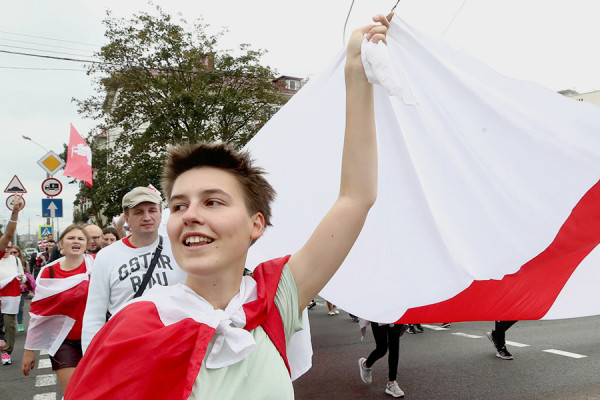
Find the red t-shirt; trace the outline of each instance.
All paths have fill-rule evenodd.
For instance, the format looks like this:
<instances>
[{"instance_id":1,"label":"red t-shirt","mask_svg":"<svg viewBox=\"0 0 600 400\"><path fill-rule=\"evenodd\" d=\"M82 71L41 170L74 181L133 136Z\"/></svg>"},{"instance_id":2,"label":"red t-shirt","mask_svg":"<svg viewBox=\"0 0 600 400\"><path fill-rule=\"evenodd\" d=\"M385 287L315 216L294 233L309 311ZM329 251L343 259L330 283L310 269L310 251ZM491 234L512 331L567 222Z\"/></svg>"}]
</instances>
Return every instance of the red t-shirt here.
<instances>
[{"instance_id":1,"label":"red t-shirt","mask_svg":"<svg viewBox=\"0 0 600 400\"><path fill-rule=\"evenodd\" d=\"M60 268L60 263L55 263L53 266L55 279L66 278L75 275L85 273L87 272L86 266L84 261L76 268L70 271L66 271ZM69 333L66 338L72 340L81 340L83 314L86 308L82 306L80 314L77 317L74 325ZM41 274L41 278L50 278L50 273L49 268L45 268Z\"/></svg>"}]
</instances>

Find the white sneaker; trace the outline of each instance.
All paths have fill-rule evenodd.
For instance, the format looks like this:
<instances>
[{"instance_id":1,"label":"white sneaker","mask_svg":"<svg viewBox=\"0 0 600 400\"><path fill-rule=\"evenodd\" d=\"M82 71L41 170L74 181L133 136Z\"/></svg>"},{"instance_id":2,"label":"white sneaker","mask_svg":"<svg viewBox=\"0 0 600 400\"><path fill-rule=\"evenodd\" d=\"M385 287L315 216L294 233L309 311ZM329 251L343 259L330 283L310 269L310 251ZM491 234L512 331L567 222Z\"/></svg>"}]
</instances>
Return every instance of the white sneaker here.
<instances>
[{"instance_id":1,"label":"white sneaker","mask_svg":"<svg viewBox=\"0 0 600 400\"><path fill-rule=\"evenodd\" d=\"M401 390L396 381L395 380L392 384L388 383L386 386L385 393L390 395L396 398L404 397L405 393Z\"/></svg>"},{"instance_id":2,"label":"white sneaker","mask_svg":"<svg viewBox=\"0 0 600 400\"><path fill-rule=\"evenodd\" d=\"M360 376L363 382L367 384L371 384L372 382L372 369L370 368L365 367L365 365L366 359L363 357L358 360L359 366Z\"/></svg>"}]
</instances>

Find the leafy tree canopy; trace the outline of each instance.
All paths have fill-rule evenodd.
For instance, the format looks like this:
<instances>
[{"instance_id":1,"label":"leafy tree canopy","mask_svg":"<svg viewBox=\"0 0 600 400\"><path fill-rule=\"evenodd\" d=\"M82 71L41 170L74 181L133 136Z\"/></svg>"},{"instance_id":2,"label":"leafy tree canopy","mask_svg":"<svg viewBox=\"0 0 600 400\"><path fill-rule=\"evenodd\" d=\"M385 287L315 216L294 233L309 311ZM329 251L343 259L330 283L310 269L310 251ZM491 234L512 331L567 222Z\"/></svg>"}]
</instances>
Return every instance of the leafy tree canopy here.
<instances>
[{"instance_id":1,"label":"leafy tree canopy","mask_svg":"<svg viewBox=\"0 0 600 400\"><path fill-rule=\"evenodd\" d=\"M79 202L84 197L92 200L95 209L104 210L105 215L119 215L121 197L133 187L151 184L158 187L165 152L168 145L189 142L221 140L242 147L287 100L272 82L275 73L273 69L260 63L264 51L251 49L249 45L243 43L235 53L218 50L218 40L224 33L208 34L208 26L199 19L191 24L179 16L176 21L157 6L155 14L142 12L127 19L113 17L109 11L104 21L108 42L96 55L101 61L88 65L88 74L92 76L97 94L84 100L74 99L83 115L98 121L97 132L109 131L112 142L106 154L100 152L101 145L92 146L95 166L94 187L82 189L78 197Z\"/></svg>"}]
</instances>

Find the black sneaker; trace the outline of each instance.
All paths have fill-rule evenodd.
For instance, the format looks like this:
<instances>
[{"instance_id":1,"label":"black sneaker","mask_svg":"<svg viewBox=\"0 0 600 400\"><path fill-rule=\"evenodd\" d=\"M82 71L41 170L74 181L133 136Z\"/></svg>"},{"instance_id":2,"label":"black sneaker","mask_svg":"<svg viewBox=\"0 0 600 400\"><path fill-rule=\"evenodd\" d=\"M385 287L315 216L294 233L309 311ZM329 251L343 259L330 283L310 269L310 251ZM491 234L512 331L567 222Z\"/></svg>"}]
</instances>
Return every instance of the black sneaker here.
<instances>
[{"instance_id":1,"label":"black sneaker","mask_svg":"<svg viewBox=\"0 0 600 400\"><path fill-rule=\"evenodd\" d=\"M450 323L442 323L441 326L443 328L448 328L450 327Z\"/></svg>"},{"instance_id":2,"label":"black sneaker","mask_svg":"<svg viewBox=\"0 0 600 400\"><path fill-rule=\"evenodd\" d=\"M407 333L412 334L416 334L416 333L414 325L409 325L407 331Z\"/></svg>"},{"instance_id":3,"label":"black sneaker","mask_svg":"<svg viewBox=\"0 0 600 400\"><path fill-rule=\"evenodd\" d=\"M307 307L309 310L313 308L317 305L315 301L313 300L312 299L310 303L309 303Z\"/></svg>"},{"instance_id":4,"label":"black sneaker","mask_svg":"<svg viewBox=\"0 0 600 400\"><path fill-rule=\"evenodd\" d=\"M505 346L497 352L496 357L500 358L504 360L513 360L513 357L511 353L507 350Z\"/></svg>"},{"instance_id":5,"label":"black sneaker","mask_svg":"<svg viewBox=\"0 0 600 400\"><path fill-rule=\"evenodd\" d=\"M422 328L421 324L415 324L414 327L416 332L421 333L425 332L424 331L423 326Z\"/></svg>"},{"instance_id":6,"label":"black sneaker","mask_svg":"<svg viewBox=\"0 0 600 400\"><path fill-rule=\"evenodd\" d=\"M486 336L487 336L490 341L491 341L493 345L495 350L498 351L499 351L500 348L496 340L493 335L493 332L487 332Z\"/></svg>"}]
</instances>

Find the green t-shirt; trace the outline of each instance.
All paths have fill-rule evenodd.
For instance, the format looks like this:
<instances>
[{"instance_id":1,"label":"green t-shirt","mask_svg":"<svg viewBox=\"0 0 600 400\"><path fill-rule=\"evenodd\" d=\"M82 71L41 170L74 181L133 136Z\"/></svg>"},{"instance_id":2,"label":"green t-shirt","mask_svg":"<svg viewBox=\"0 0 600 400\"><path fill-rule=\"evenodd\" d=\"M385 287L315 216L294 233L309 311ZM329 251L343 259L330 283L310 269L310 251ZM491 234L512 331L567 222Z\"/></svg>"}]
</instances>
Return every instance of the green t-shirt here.
<instances>
[{"instance_id":1,"label":"green t-shirt","mask_svg":"<svg viewBox=\"0 0 600 400\"><path fill-rule=\"evenodd\" d=\"M253 352L241 362L227 367L216 369L206 369L204 360L193 387L189 400L211 399L226 400L232 399L259 400L280 400L293 399L294 395L292 383L288 371L280 354L260 325L251 332L257 345ZM287 345L293 333L302 330L302 317L298 310L297 289L291 272L287 264L283 268L275 299L275 303L281 315ZM214 336L209 344L205 357L207 357L214 343Z\"/></svg>"}]
</instances>

